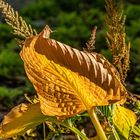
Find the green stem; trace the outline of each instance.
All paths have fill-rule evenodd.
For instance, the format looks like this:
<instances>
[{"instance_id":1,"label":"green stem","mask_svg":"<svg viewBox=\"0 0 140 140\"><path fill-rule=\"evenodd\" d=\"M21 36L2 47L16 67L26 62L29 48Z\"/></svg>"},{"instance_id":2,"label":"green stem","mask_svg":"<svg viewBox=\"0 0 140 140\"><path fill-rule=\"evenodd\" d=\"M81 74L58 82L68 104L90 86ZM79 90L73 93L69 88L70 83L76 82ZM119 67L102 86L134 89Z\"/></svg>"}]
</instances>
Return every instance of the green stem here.
<instances>
[{"instance_id":1,"label":"green stem","mask_svg":"<svg viewBox=\"0 0 140 140\"><path fill-rule=\"evenodd\" d=\"M44 140L46 139L46 133L45 122L43 122L43 130Z\"/></svg>"},{"instance_id":2,"label":"green stem","mask_svg":"<svg viewBox=\"0 0 140 140\"><path fill-rule=\"evenodd\" d=\"M94 126L96 130L99 140L107 140L107 138L103 129L100 123L96 114L94 110L94 108L93 108L89 110L88 111L89 115Z\"/></svg>"}]
</instances>

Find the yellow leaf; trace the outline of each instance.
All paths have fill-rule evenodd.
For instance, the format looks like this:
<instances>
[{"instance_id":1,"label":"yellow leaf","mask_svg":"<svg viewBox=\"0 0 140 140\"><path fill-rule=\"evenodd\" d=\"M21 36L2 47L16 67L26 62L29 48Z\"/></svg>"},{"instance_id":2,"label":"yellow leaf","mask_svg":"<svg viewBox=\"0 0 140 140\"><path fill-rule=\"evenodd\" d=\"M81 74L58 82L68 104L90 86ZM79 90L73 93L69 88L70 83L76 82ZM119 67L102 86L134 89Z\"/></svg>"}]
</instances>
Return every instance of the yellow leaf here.
<instances>
[{"instance_id":1,"label":"yellow leaf","mask_svg":"<svg viewBox=\"0 0 140 140\"><path fill-rule=\"evenodd\" d=\"M38 103L34 104L21 104L13 108L4 118L4 119L0 125L0 139L4 139L12 137L16 135L25 133L25 132L31 128L32 128L38 125L44 121L47 117L42 114L40 110L40 104Z\"/></svg>"},{"instance_id":2,"label":"yellow leaf","mask_svg":"<svg viewBox=\"0 0 140 140\"><path fill-rule=\"evenodd\" d=\"M86 53L70 47L67 45L59 42L55 40L48 38L51 31L49 27L47 27L38 35L30 38L26 40L24 45L20 53L21 57L24 62L25 70L30 80L34 86L37 92L40 102L42 112L46 115L55 116L63 119L64 118L75 115L88 109L90 109L94 106L98 106L111 104L116 102L121 103L125 102L126 96L126 91L116 74L117 73L114 67L102 56L96 53Z\"/></svg>"},{"instance_id":3,"label":"yellow leaf","mask_svg":"<svg viewBox=\"0 0 140 140\"><path fill-rule=\"evenodd\" d=\"M134 126L136 122L136 116L134 112L130 110L119 105L116 105L113 112L113 122L114 124L122 135L123 135L127 140L130 134L130 132Z\"/></svg>"},{"instance_id":4,"label":"yellow leaf","mask_svg":"<svg viewBox=\"0 0 140 140\"><path fill-rule=\"evenodd\" d=\"M26 131L28 134L29 130L43 122L50 122L61 125L68 128L76 134L80 136L82 139L87 140L89 139L81 132L74 127L69 125L68 124L63 122L56 119L56 117L52 117L46 116L42 114L40 109L40 105L39 103L31 104L23 104L23 103L13 108L4 118L4 119L0 125L0 140L4 140L11 137L18 135L24 134Z\"/></svg>"}]
</instances>

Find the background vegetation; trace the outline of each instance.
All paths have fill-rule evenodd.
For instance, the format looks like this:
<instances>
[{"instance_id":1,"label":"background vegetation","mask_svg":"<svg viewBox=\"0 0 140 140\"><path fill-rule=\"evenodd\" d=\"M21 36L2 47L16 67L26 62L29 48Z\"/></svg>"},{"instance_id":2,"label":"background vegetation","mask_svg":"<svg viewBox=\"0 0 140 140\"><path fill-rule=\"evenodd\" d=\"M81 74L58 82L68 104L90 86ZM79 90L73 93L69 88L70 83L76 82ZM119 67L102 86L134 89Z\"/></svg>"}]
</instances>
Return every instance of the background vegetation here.
<instances>
[{"instance_id":1,"label":"background vegetation","mask_svg":"<svg viewBox=\"0 0 140 140\"><path fill-rule=\"evenodd\" d=\"M92 29L96 24L98 28L97 30L96 45L96 51L101 53L105 55L105 57L111 60L111 56L107 49L105 39L105 21L104 23L105 15L105 10L104 6L105 4L104 0L95 0L97 1L89 0L73 0L69 1L63 0L32 0L28 1L22 0L9 1L8 2L16 9L18 10L20 15L38 31L41 31L46 24L50 26L54 32L51 37L56 39L69 45L79 49L83 48L89 37ZM0 120L3 116L3 115L15 105L25 100L24 94L28 93L29 96L33 95L35 91L32 86L27 79L23 68L23 64L19 56L19 50L20 50L12 36L10 27L6 24L1 17L0 32ZM127 89L134 93L139 94L140 92L140 2L135 0L128 0L124 2L124 12L127 16L126 22L126 26L127 40L131 42L131 59L130 68L126 82L128 87Z\"/></svg>"}]
</instances>

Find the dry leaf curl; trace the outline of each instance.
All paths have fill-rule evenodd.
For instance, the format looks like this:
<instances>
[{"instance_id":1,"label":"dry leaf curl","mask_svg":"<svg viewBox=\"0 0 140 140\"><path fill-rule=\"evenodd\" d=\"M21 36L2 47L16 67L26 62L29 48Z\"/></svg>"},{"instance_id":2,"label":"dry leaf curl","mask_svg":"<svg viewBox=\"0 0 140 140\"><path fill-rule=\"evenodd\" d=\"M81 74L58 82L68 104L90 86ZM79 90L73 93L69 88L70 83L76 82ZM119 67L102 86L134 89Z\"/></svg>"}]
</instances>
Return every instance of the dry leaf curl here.
<instances>
[{"instance_id":1,"label":"dry leaf curl","mask_svg":"<svg viewBox=\"0 0 140 140\"><path fill-rule=\"evenodd\" d=\"M51 31L48 25L40 34L33 37L27 39L20 53L21 57L24 62L25 70L30 80L34 86L37 92L40 102L42 111L45 115L56 116L62 119L69 117L82 112L93 107L93 106L97 106L106 105L118 102L119 103L124 103L126 96L126 90L121 83L119 79L116 75L116 71L114 67L102 56L96 53L86 53L70 47L67 45L53 39L49 38Z\"/></svg>"},{"instance_id":2,"label":"dry leaf curl","mask_svg":"<svg viewBox=\"0 0 140 140\"><path fill-rule=\"evenodd\" d=\"M5 115L3 120L0 124L0 140L6 140L8 138L12 137L16 135L21 135L25 133L28 130L35 127L36 126L40 124L44 121L47 120L47 117L42 114L40 110L40 105L39 103L33 104L25 104L23 103L15 107L6 115Z\"/></svg>"}]
</instances>

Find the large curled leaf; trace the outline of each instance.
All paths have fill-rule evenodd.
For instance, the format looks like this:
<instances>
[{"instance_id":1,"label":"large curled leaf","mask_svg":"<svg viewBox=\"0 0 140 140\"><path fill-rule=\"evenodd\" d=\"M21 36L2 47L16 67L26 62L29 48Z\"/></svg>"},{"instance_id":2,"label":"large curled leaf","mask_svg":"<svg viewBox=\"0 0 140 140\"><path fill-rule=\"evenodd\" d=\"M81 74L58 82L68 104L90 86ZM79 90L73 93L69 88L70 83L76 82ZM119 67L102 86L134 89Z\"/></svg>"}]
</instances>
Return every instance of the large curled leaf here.
<instances>
[{"instance_id":1,"label":"large curled leaf","mask_svg":"<svg viewBox=\"0 0 140 140\"><path fill-rule=\"evenodd\" d=\"M136 122L136 117L135 113L130 110L119 105L116 105L113 112L113 122L114 124L117 128L121 134L122 135L123 135L127 140L129 136L131 131L132 131L133 128Z\"/></svg>"},{"instance_id":2,"label":"large curled leaf","mask_svg":"<svg viewBox=\"0 0 140 140\"><path fill-rule=\"evenodd\" d=\"M116 71L114 67L102 56L98 54L94 53L86 53L70 47L67 45L59 42L55 40L49 38L51 30L47 27L38 35L30 38L25 41L25 45L23 47L20 54L22 59L24 62L25 69L28 77L34 86L37 92L40 102L42 111L45 115L56 116L63 118L69 117L84 111L90 109L94 106L98 106L111 104L116 102L121 103L125 102L126 95L126 91L119 79L116 75Z\"/></svg>"},{"instance_id":3,"label":"large curled leaf","mask_svg":"<svg viewBox=\"0 0 140 140\"><path fill-rule=\"evenodd\" d=\"M12 137L18 134L22 134L26 132L27 130L36 126L43 122L43 121L47 119L47 117L42 114L40 110L40 106L38 102L37 104L21 104L13 108L4 118L4 119L0 125L0 139L5 139L11 137Z\"/></svg>"}]
</instances>

